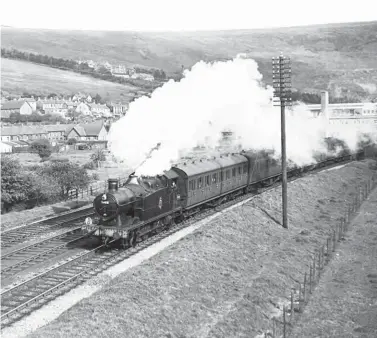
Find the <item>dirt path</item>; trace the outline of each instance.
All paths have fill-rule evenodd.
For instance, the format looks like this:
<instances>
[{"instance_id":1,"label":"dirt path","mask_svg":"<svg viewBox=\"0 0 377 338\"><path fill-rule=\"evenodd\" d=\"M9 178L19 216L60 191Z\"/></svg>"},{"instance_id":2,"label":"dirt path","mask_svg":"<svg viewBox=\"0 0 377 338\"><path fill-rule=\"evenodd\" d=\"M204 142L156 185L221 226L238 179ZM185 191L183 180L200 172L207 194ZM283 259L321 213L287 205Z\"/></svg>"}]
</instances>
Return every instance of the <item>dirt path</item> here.
<instances>
[{"instance_id":1,"label":"dirt path","mask_svg":"<svg viewBox=\"0 0 377 338\"><path fill-rule=\"evenodd\" d=\"M292 337L298 338L305 337L340 337L344 338L351 337L377 337L377 189L375 189L363 205L345 237L345 241L340 245L336 255L327 267L302 316L293 331Z\"/></svg>"}]
</instances>

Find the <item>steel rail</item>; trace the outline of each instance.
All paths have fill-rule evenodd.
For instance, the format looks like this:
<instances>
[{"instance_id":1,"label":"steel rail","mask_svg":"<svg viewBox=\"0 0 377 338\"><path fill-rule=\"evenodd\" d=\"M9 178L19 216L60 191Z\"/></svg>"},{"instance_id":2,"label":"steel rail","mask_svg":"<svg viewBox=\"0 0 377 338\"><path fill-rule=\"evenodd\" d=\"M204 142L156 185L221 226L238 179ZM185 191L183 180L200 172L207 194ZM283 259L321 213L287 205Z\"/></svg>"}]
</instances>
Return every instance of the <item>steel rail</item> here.
<instances>
[{"instance_id":1,"label":"steel rail","mask_svg":"<svg viewBox=\"0 0 377 338\"><path fill-rule=\"evenodd\" d=\"M27 226L11 229L5 233L1 233L1 245L2 249L11 247L13 245L24 242L27 237L33 237L40 234L42 232L48 230L52 230L64 224L78 220L85 217L94 215L94 212L92 210L88 213L86 209L86 212L77 214L74 217L72 214L68 214L58 217L53 220L46 220Z\"/></svg>"},{"instance_id":2,"label":"steel rail","mask_svg":"<svg viewBox=\"0 0 377 338\"><path fill-rule=\"evenodd\" d=\"M91 233L87 233L89 234L80 234L79 237L73 239L67 242L63 243L51 248L49 248L30 257L28 257L22 260L17 262L13 265L7 266L1 270L1 279L2 281L12 276L12 275L7 274L7 272L15 269L29 262L32 262L36 260L42 256L45 256L50 254L55 251L59 252L59 250L65 248L70 244L78 241L87 237L91 235ZM81 227L74 230L78 231L76 230L81 230ZM24 267L24 269L28 268L29 267L33 265L30 265L30 266ZM66 236L68 234L72 231L65 233ZM45 242L40 242L37 244L42 244ZM47 258L51 260L52 257ZM63 235L59 237L64 237L64 235Z\"/></svg>"}]
</instances>

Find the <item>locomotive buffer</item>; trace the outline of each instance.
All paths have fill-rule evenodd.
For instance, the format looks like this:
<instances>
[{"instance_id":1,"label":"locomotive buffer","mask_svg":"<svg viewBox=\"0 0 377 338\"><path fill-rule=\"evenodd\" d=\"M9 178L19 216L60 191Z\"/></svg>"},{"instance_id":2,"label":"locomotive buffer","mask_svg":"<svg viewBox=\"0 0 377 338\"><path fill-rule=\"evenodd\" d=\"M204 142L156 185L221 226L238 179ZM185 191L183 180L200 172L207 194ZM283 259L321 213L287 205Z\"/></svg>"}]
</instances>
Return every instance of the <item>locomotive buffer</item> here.
<instances>
[{"instance_id":1,"label":"locomotive buffer","mask_svg":"<svg viewBox=\"0 0 377 338\"><path fill-rule=\"evenodd\" d=\"M272 71L274 94L274 98L273 102L274 106L281 106L281 140L282 174L282 204L283 226L284 228L288 228L287 211L287 177L286 154L286 145L285 122L285 107L291 105L291 67L290 58L282 56L282 54L278 57L272 57Z\"/></svg>"}]
</instances>

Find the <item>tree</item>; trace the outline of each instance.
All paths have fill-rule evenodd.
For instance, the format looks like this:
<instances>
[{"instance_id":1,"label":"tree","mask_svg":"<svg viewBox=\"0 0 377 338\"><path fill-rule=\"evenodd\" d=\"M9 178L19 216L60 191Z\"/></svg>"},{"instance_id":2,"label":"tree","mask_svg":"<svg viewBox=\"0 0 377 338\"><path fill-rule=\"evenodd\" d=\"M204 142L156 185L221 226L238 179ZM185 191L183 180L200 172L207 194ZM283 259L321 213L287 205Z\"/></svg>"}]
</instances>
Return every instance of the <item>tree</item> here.
<instances>
[{"instance_id":1,"label":"tree","mask_svg":"<svg viewBox=\"0 0 377 338\"><path fill-rule=\"evenodd\" d=\"M94 98L94 102L95 101L98 103L102 103L102 99L100 95L97 93Z\"/></svg>"},{"instance_id":2,"label":"tree","mask_svg":"<svg viewBox=\"0 0 377 338\"><path fill-rule=\"evenodd\" d=\"M77 142L78 141L74 138L70 138L69 140L68 138L67 144L70 145L75 145Z\"/></svg>"},{"instance_id":3,"label":"tree","mask_svg":"<svg viewBox=\"0 0 377 338\"><path fill-rule=\"evenodd\" d=\"M35 153L39 153L38 154L42 160L46 159L51 155L52 151L52 147L49 141L45 139L41 139L33 142L30 147L30 150Z\"/></svg>"},{"instance_id":4,"label":"tree","mask_svg":"<svg viewBox=\"0 0 377 338\"><path fill-rule=\"evenodd\" d=\"M44 175L46 175L52 178L56 181L60 188L61 196L66 197L71 189L82 189L87 187L90 182L90 178L86 170L77 164L76 163L55 161L57 162L50 163L44 166L42 173Z\"/></svg>"},{"instance_id":5,"label":"tree","mask_svg":"<svg viewBox=\"0 0 377 338\"><path fill-rule=\"evenodd\" d=\"M1 200L4 204L4 209L8 211L13 205L23 201L27 199L28 193L30 189L31 184L26 175L24 169L17 159L15 159L10 156L1 156Z\"/></svg>"},{"instance_id":6,"label":"tree","mask_svg":"<svg viewBox=\"0 0 377 338\"><path fill-rule=\"evenodd\" d=\"M90 156L91 160L96 164L97 168L100 166L100 162L105 161L106 159L106 157L103 151L104 150L99 149L95 149L97 150Z\"/></svg>"},{"instance_id":7,"label":"tree","mask_svg":"<svg viewBox=\"0 0 377 338\"><path fill-rule=\"evenodd\" d=\"M28 179L30 183L30 186L27 195L28 202L26 207L33 207L40 204L42 202L50 201L55 197L59 195L59 186L57 182L51 177L42 174L42 172L39 167L36 171L30 171L28 175Z\"/></svg>"}]
</instances>

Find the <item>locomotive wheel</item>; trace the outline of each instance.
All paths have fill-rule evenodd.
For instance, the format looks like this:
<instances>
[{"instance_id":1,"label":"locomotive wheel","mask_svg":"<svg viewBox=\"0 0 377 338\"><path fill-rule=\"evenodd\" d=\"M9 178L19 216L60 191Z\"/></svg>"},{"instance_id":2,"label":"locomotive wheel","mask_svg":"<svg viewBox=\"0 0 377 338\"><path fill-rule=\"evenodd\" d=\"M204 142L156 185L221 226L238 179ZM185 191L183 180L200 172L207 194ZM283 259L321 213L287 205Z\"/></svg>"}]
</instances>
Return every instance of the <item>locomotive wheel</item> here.
<instances>
[{"instance_id":1,"label":"locomotive wheel","mask_svg":"<svg viewBox=\"0 0 377 338\"><path fill-rule=\"evenodd\" d=\"M108 247L108 243L110 239L109 237L103 237L102 242L103 240L103 244L106 246L104 247Z\"/></svg>"},{"instance_id":2,"label":"locomotive wheel","mask_svg":"<svg viewBox=\"0 0 377 338\"><path fill-rule=\"evenodd\" d=\"M129 245L128 241L126 240L128 239L122 238L121 241L121 248L123 249L127 249Z\"/></svg>"},{"instance_id":3,"label":"locomotive wheel","mask_svg":"<svg viewBox=\"0 0 377 338\"><path fill-rule=\"evenodd\" d=\"M131 242L132 247L135 247L137 242L137 235L136 230L134 233L133 231Z\"/></svg>"}]
</instances>

